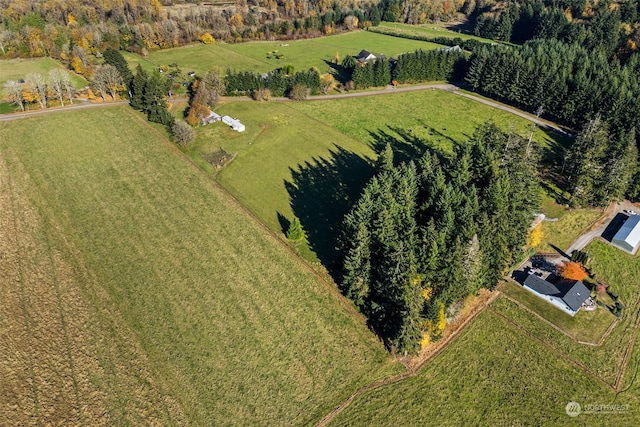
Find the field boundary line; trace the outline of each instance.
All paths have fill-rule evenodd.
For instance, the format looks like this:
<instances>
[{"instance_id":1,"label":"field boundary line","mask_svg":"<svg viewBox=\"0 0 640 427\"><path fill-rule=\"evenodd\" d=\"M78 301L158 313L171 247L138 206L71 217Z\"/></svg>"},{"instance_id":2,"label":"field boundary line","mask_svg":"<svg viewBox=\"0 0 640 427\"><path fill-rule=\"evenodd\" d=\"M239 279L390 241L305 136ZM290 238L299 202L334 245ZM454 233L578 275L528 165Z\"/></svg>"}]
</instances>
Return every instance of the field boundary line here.
<instances>
[{"instance_id":1,"label":"field boundary line","mask_svg":"<svg viewBox=\"0 0 640 427\"><path fill-rule=\"evenodd\" d=\"M337 287L333 286L317 271L280 237L274 232L218 182L214 178L199 167L196 163L180 150L160 132L130 109L125 109L130 115L143 124L162 140L171 149L195 168L197 172L205 177L238 207L247 214L283 247L299 261L303 267L314 275L324 287L328 289L333 296L353 315L355 319L366 325L366 319L351 303L345 296L340 293Z\"/></svg>"},{"instance_id":2,"label":"field boundary line","mask_svg":"<svg viewBox=\"0 0 640 427\"><path fill-rule=\"evenodd\" d=\"M626 370L628 366L635 342L637 337L638 331L640 328L640 316L638 312L636 312L636 316L637 316L633 334L632 335L628 346L625 353L625 356L620 366L620 369L616 377L615 383L616 391L618 391L623 375Z\"/></svg>"},{"instance_id":3,"label":"field boundary line","mask_svg":"<svg viewBox=\"0 0 640 427\"><path fill-rule=\"evenodd\" d=\"M502 292L502 296L507 299L514 303L519 307L530 313L575 342L582 345L586 345L594 347L598 347L602 345L607 337L611 332L613 328L620 320L620 318L616 318L600 338L597 343L582 341L578 340L578 339L538 313L528 307L523 303L512 297Z\"/></svg>"},{"instance_id":4,"label":"field boundary line","mask_svg":"<svg viewBox=\"0 0 640 427\"><path fill-rule=\"evenodd\" d=\"M325 427L338 415L346 409L353 401L357 397L369 391L410 378L415 377L426 364L432 360L448 347L448 344L467 330L467 326L495 300L500 294L500 292L494 292L491 297L468 315L462 323L460 323L454 331L441 341L438 341L438 345L425 357L416 365L412 367L406 363L403 363L408 371L394 376L365 385L359 388L345 400L317 423L315 427Z\"/></svg>"},{"instance_id":5,"label":"field boundary line","mask_svg":"<svg viewBox=\"0 0 640 427\"><path fill-rule=\"evenodd\" d=\"M608 387L615 392L617 391L614 385L610 384L597 374L584 365L563 352L541 338L535 335L502 313L488 306L488 310L497 315L523 332L530 337L541 343L546 347L560 355L566 360L570 362L587 374Z\"/></svg>"}]
</instances>

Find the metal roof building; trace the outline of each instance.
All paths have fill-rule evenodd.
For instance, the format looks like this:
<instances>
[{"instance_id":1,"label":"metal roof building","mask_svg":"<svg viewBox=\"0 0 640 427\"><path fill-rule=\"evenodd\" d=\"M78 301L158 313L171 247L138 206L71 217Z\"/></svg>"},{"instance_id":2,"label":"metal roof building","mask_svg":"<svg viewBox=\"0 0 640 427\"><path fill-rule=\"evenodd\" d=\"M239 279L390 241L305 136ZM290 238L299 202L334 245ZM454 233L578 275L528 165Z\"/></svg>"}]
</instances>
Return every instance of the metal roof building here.
<instances>
[{"instance_id":1,"label":"metal roof building","mask_svg":"<svg viewBox=\"0 0 640 427\"><path fill-rule=\"evenodd\" d=\"M630 215L612 239L612 243L627 251L632 253L640 247L640 215Z\"/></svg>"}]
</instances>

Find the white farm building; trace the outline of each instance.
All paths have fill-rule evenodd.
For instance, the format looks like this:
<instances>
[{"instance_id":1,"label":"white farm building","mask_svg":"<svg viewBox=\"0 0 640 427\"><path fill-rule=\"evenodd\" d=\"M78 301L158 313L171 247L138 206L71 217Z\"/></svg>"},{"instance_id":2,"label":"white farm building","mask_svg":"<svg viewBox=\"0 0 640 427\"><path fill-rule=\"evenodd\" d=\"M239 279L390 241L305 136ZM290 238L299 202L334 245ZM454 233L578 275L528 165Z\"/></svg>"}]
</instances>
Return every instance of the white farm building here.
<instances>
[{"instance_id":1,"label":"white farm building","mask_svg":"<svg viewBox=\"0 0 640 427\"><path fill-rule=\"evenodd\" d=\"M235 119L229 116L226 115L222 117L222 122L226 124L230 127L235 131L240 132L244 132L245 130L245 125L241 123L238 119Z\"/></svg>"},{"instance_id":2,"label":"white farm building","mask_svg":"<svg viewBox=\"0 0 640 427\"><path fill-rule=\"evenodd\" d=\"M630 215L612 239L612 243L629 252L632 253L640 247L640 215Z\"/></svg>"}]
</instances>

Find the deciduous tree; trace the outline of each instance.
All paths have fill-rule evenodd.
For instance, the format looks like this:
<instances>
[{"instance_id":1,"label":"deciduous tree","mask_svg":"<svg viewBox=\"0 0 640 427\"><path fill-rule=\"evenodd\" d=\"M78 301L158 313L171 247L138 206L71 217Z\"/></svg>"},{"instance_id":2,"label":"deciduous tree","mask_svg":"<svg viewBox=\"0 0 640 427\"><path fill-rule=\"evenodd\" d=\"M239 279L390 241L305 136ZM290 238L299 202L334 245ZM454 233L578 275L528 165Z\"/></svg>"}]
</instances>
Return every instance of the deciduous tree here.
<instances>
[{"instance_id":1,"label":"deciduous tree","mask_svg":"<svg viewBox=\"0 0 640 427\"><path fill-rule=\"evenodd\" d=\"M3 93L10 101L14 103L20 107L21 111L25 111L24 105L23 84L18 82L14 80L8 80L4 85Z\"/></svg>"}]
</instances>

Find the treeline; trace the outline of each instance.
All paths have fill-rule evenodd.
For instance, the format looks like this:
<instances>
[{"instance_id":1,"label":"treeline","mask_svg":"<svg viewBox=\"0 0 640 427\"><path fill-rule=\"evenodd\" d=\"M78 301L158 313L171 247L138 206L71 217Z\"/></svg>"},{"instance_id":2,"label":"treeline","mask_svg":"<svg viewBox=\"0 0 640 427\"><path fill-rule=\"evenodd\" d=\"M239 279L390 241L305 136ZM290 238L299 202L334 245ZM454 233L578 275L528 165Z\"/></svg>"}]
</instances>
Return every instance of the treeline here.
<instances>
[{"instance_id":1,"label":"treeline","mask_svg":"<svg viewBox=\"0 0 640 427\"><path fill-rule=\"evenodd\" d=\"M165 98L170 86L170 81L166 79L157 71L149 74L138 65L136 69L136 74L130 79L129 89L131 94L130 103L132 107L145 113L149 121L163 124L169 127L174 124L174 118L169 111Z\"/></svg>"},{"instance_id":2,"label":"treeline","mask_svg":"<svg viewBox=\"0 0 640 427\"><path fill-rule=\"evenodd\" d=\"M231 96L246 95L250 95L254 92L261 89L268 89L273 96L283 96L288 95L294 86L298 85L306 87L310 93L314 95L320 93L320 76L317 70L311 69L307 71L293 72L293 67L289 66L285 66L264 74L255 73L250 71L233 71L228 69L224 77L224 82L226 89L226 95Z\"/></svg>"},{"instance_id":3,"label":"treeline","mask_svg":"<svg viewBox=\"0 0 640 427\"><path fill-rule=\"evenodd\" d=\"M461 80L465 75L467 68L467 59L465 54L460 50L453 50L449 51L441 48L429 51L417 50L416 52L403 54L398 57L393 70L393 79L400 83L415 83L424 81L445 80Z\"/></svg>"},{"instance_id":4,"label":"treeline","mask_svg":"<svg viewBox=\"0 0 640 427\"><path fill-rule=\"evenodd\" d=\"M574 206L606 206L609 202L622 200L626 194L632 200L640 200L640 165L638 159L638 148L636 144L636 133L635 129L620 131L613 135L609 130L609 124L598 116L585 125L565 157L564 172L568 179L568 188L571 195L570 203Z\"/></svg>"},{"instance_id":5,"label":"treeline","mask_svg":"<svg viewBox=\"0 0 640 427\"><path fill-rule=\"evenodd\" d=\"M380 22L381 13L376 4L349 5L345 2L337 1L330 4L299 0L281 2L261 1L250 5L246 3L218 6L192 4L184 9L165 7L157 0L107 0L96 2L45 0L40 1L0 0L0 55L5 58L50 56L60 60L80 74L90 73L92 68L92 56L109 48L144 54L151 50L173 47L201 40L207 43L216 39L230 42L312 37L376 25Z\"/></svg>"},{"instance_id":6,"label":"treeline","mask_svg":"<svg viewBox=\"0 0 640 427\"><path fill-rule=\"evenodd\" d=\"M362 65L357 64L350 68L346 68L351 74L351 79L356 89L364 89L370 87L378 87L388 85L391 81L391 72L390 63L388 59L384 57L379 57L374 61ZM343 66L346 64L343 60Z\"/></svg>"},{"instance_id":7,"label":"treeline","mask_svg":"<svg viewBox=\"0 0 640 427\"><path fill-rule=\"evenodd\" d=\"M634 55L625 66L609 61L604 54L595 54L578 45L570 45L554 40L533 40L520 47L510 47L498 45L483 47L472 54L466 80L472 89L530 111L542 108L547 116L561 123L577 127L599 114L611 125L614 131L621 129L640 128L640 55Z\"/></svg>"},{"instance_id":8,"label":"treeline","mask_svg":"<svg viewBox=\"0 0 640 427\"><path fill-rule=\"evenodd\" d=\"M446 159L429 152L417 161L394 168L391 149L388 145L379 158L379 172L365 188L359 200L345 218L341 249L343 255L341 287L367 317L371 325L387 343L401 353L414 353L420 349L420 343L439 336L446 323L445 310L451 312L453 304L484 287L492 289L511 263L521 256L527 237L528 227L539 202L536 156L526 140L516 135L503 133L493 124L489 123L478 128L469 143L457 146L453 158Z\"/></svg>"},{"instance_id":9,"label":"treeline","mask_svg":"<svg viewBox=\"0 0 640 427\"><path fill-rule=\"evenodd\" d=\"M528 0L502 2L498 4L502 10L498 12L477 9L476 13L482 12L477 17L474 31L476 35L492 39L522 43L532 39L557 39L570 44L579 43L590 51L597 51L609 56L614 55L623 58L640 49L640 26L637 25L640 19L640 3L636 0L631 0L615 3L607 1L593 2L571 0L549 3L542 0Z\"/></svg>"}]
</instances>

